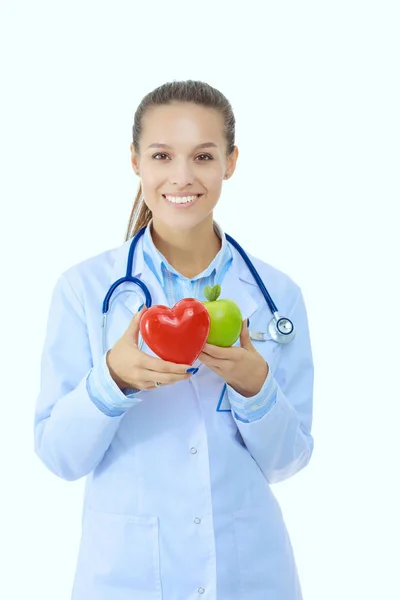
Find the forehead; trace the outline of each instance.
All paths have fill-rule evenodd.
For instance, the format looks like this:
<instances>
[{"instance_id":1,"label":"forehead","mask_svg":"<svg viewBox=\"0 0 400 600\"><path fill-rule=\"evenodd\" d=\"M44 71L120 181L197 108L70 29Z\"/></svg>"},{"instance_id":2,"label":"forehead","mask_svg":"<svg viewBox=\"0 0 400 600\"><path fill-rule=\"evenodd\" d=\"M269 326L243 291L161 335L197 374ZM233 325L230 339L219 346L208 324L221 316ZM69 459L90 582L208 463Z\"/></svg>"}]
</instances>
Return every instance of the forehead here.
<instances>
[{"instance_id":1,"label":"forehead","mask_svg":"<svg viewBox=\"0 0 400 600\"><path fill-rule=\"evenodd\" d=\"M213 108L186 103L174 103L169 105L158 106L149 108L143 117L141 142L146 148L149 144L158 142L173 145L186 144L193 145L204 142L214 142L221 145L225 143L223 117L219 111Z\"/></svg>"}]
</instances>

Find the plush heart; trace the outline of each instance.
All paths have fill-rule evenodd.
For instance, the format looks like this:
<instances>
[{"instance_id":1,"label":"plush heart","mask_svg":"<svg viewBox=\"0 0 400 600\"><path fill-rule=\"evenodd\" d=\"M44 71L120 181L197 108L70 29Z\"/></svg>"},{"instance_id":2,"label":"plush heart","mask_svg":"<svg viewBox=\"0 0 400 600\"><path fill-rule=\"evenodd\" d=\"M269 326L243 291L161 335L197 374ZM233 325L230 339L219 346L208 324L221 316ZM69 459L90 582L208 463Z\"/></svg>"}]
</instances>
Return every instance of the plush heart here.
<instances>
[{"instance_id":1,"label":"plush heart","mask_svg":"<svg viewBox=\"0 0 400 600\"><path fill-rule=\"evenodd\" d=\"M199 301L193 298L186 298L178 302L173 308L162 305L156 305L151 307L143 313L140 322L140 332L146 344L158 357L164 360L180 364L193 364L201 352L209 334L210 328L210 316L205 306Z\"/></svg>"}]
</instances>

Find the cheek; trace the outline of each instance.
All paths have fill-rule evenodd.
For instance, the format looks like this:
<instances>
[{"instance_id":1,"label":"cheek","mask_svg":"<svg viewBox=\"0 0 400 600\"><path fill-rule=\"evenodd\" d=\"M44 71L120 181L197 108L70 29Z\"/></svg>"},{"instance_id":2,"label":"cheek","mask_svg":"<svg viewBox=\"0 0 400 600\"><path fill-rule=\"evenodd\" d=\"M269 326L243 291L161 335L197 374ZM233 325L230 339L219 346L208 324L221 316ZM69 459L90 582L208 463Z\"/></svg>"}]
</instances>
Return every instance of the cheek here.
<instances>
[{"instance_id":1,"label":"cheek","mask_svg":"<svg viewBox=\"0 0 400 600\"><path fill-rule=\"evenodd\" d=\"M208 202L215 203L218 199L221 193L222 186L223 182L223 175L219 168L211 171L211 169L207 172L199 173L197 180L206 191L206 199Z\"/></svg>"},{"instance_id":2,"label":"cheek","mask_svg":"<svg viewBox=\"0 0 400 600\"><path fill-rule=\"evenodd\" d=\"M222 184L224 172L223 168L221 164L216 162L215 165L204 170L204 175L203 179L208 181L209 187L215 189L220 188Z\"/></svg>"},{"instance_id":3,"label":"cheek","mask_svg":"<svg viewBox=\"0 0 400 600\"><path fill-rule=\"evenodd\" d=\"M153 172L149 171L142 171L141 176L142 194L150 208L159 197L159 190L163 186L163 181L160 176Z\"/></svg>"},{"instance_id":4,"label":"cheek","mask_svg":"<svg viewBox=\"0 0 400 600\"><path fill-rule=\"evenodd\" d=\"M142 169L141 174L142 186L149 189L149 191L154 190L160 182L162 178L160 173L155 169Z\"/></svg>"}]
</instances>

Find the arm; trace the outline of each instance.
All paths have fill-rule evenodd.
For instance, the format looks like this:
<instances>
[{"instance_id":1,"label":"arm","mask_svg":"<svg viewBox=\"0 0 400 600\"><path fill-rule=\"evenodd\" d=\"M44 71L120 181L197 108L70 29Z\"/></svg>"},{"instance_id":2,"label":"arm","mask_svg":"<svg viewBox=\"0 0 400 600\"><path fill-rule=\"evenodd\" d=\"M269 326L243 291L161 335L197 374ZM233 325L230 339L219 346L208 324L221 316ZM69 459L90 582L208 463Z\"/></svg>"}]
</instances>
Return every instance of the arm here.
<instances>
[{"instance_id":1,"label":"arm","mask_svg":"<svg viewBox=\"0 0 400 600\"><path fill-rule=\"evenodd\" d=\"M296 327L296 335L293 341L280 347L280 355L273 373L269 371L267 379L260 393L260 399L269 397L269 401L265 403L261 401L262 409L252 417L251 412L247 412L248 422L243 419L244 415L241 410L239 419L234 407L247 406L254 409L254 398L246 398L227 385L228 397L231 402L233 416L247 448L259 466L269 483L275 483L289 478L308 464L313 450L313 439L311 435L314 369L308 327L307 315L301 291L297 288L297 294L289 315ZM275 393L269 395L268 390L271 391L276 386Z\"/></svg>"},{"instance_id":2,"label":"arm","mask_svg":"<svg viewBox=\"0 0 400 600\"><path fill-rule=\"evenodd\" d=\"M129 399L114 384L114 395L98 393L98 382L103 382L106 371L103 363L93 366L83 307L74 292L65 274L57 282L53 292L41 365L41 386L35 407L34 430L35 451L43 462L53 473L67 480L75 480L84 476L91 472L101 460L109 446L127 409L127 405L107 411L107 403L114 402L119 394L122 404ZM137 396L132 402L140 401ZM89 379L92 383L91 389Z\"/></svg>"}]
</instances>

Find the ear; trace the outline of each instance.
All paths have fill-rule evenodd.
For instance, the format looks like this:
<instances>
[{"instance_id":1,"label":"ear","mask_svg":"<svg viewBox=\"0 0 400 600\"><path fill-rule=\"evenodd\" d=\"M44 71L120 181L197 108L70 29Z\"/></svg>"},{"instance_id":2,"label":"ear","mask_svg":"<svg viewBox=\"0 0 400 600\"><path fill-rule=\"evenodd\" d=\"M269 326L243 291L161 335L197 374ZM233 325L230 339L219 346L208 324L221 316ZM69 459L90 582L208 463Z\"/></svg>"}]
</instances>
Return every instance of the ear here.
<instances>
[{"instance_id":1,"label":"ear","mask_svg":"<svg viewBox=\"0 0 400 600\"><path fill-rule=\"evenodd\" d=\"M131 157L131 161L132 167L136 175L140 177L140 173L139 156L137 152L136 152L134 148L133 143L131 143L130 146Z\"/></svg>"},{"instance_id":2,"label":"ear","mask_svg":"<svg viewBox=\"0 0 400 600\"><path fill-rule=\"evenodd\" d=\"M236 164L238 159L239 151L237 146L235 146L234 149L227 159L226 170L224 177L224 179L229 179L233 174L236 168Z\"/></svg>"}]
</instances>

